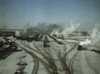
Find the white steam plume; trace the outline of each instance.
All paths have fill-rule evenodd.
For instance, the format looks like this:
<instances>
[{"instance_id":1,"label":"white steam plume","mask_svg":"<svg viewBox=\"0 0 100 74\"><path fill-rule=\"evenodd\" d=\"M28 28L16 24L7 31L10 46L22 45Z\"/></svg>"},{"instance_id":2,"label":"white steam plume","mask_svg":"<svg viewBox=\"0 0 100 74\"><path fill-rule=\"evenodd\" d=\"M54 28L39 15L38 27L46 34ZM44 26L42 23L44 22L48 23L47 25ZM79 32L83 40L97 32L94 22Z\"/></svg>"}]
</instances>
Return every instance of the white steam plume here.
<instances>
[{"instance_id":1,"label":"white steam plume","mask_svg":"<svg viewBox=\"0 0 100 74\"><path fill-rule=\"evenodd\" d=\"M95 25L95 26L92 31L91 38L93 39L91 39L93 44L98 43L100 42L100 24L99 24Z\"/></svg>"},{"instance_id":2,"label":"white steam plume","mask_svg":"<svg viewBox=\"0 0 100 74\"><path fill-rule=\"evenodd\" d=\"M66 27L61 33L65 38L69 35L67 34L70 34L76 30L80 25L80 23L76 24L77 25L72 24L72 21L70 24L70 27Z\"/></svg>"}]
</instances>

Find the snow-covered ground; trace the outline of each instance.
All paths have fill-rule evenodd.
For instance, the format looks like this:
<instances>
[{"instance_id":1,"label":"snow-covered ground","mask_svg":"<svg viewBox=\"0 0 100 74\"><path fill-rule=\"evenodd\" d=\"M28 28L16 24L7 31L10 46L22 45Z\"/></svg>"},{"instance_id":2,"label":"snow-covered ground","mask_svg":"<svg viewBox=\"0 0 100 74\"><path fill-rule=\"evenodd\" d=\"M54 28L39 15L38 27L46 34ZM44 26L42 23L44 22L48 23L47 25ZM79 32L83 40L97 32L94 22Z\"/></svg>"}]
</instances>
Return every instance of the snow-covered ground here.
<instances>
[{"instance_id":1,"label":"snow-covered ground","mask_svg":"<svg viewBox=\"0 0 100 74\"><path fill-rule=\"evenodd\" d=\"M19 52L15 52L13 53L5 59L1 60L0 61L0 74L14 74L18 68L20 66L16 64L19 63L21 61L22 62L26 62L28 64L25 69L25 72L29 72L27 73L30 74L33 68L33 64L34 66L33 61L33 60L31 56L28 54L26 54L23 50L22 52L18 51ZM24 58L22 57L25 56Z\"/></svg>"},{"instance_id":2,"label":"snow-covered ground","mask_svg":"<svg viewBox=\"0 0 100 74\"><path fill-rule=\"evenodd\" d=\"M77 51L78 45L81 39L77 41L78 40L71 39L73 40L69 39L64 40L56 38L59 41L63 42L63 44L59 44L53 40L53 39L48 36L49 35L44 35L42 39L39 41L34 41L30 42L23 40L18 40L15 38L8 38L11 39L13 41L15 41L18 45L19 49L23 50L22 51L18 51L13 53L10 55L5 59L0 60L0 74L14 74L18 69L19 68L23 66L17 64L21 62L23 63L24 62L28 64L26 66L25 64L25 69L23 71L27 74L31 74L34 72L32 71L37 71L37 74L50 74L49 70L51 70L51 67L56 68L57 68L57 73L60 74L68 74L72 73L70 74L100 74L100 63L99 65L100 59L100 54L96 52L92 51L78 50ZM48 40L50 41L49 45L51 46L49 47L44 47L43 45L43 41L45 38L45 36L47 36ZM56 67L53 66L49 63L52 62ZM67 66L70 71L70 73L69 73L67 69L68 68L64 68ZM82 40L85 40L85 36L84 39ZM50 61L53 60L55 61ZM36 68L35 70L33 69ZM49 58L49 62L48 60Z\"/></svg>"}]
</instances>

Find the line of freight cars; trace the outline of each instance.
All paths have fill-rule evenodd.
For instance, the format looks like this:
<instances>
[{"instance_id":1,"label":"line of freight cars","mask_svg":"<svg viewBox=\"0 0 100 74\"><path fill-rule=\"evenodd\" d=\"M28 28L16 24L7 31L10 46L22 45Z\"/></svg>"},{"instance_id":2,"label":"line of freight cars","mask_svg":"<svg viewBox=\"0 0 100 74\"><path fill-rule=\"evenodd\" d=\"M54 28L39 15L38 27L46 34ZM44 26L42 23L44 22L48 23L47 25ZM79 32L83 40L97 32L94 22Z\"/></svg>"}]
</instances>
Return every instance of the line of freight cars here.
<instances>
[{"instance_id":1,"label":"line of freight cars","mask_svg":"<svg viewBox=\"0 0 100 74\"><path fill-rule=\"evenodd\" d=\"M34 41L39 41L39 38L41 34L40 33L36 33L38 34L34 34L29 36L24 36L16 37L16 39L22 40L26 40L30 42L31 41L36 40Z\"/></svg>"}]
</instances>

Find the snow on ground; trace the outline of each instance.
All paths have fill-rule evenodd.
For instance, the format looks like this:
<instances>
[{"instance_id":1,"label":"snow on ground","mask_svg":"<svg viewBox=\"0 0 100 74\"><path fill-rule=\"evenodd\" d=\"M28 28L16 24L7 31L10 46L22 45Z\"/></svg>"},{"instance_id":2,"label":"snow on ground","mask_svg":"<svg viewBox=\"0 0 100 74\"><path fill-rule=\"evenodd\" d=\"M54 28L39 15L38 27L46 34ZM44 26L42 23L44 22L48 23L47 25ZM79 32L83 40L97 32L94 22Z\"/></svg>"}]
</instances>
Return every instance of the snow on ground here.
<instances>
[{"instance_id":1,"label":"snow on ground","mask_svg":"<svg viewBox=\"0 0 100 74\"><path fill-rule=\"evenodd\" d=\"M96 74L98 73L94 72L87 62L85 55L85 51L80 51L80 63L82 74ZM90 54L90 53L89 52L89 54ZM92 59L92 61L93 61L93 60Z\"/></svg>"},{"instance_id":2,"label":"snow on ground","mask_svg":"<svg viewBox=\"0 0 100 74\"><path fill-rule=\"evenodd\" d=\"M92 69L95 73L96 74L100 74L100 53L93 52L91 51L87 51L89 52L85 52L85 54L86 60L88 64Z\"/></svg>"},{"instance_id":3,"label":"snow on ground","mask_svg":"<svg viewBox=\"0 0 100 74\"><path fill-rule=\"evenodd\" d=\"M24 58L23 61L27 63L28 63L28 64L25 69L24 71L28 74L32 74L32 73L34 66L34 60L29 54L25 53L26 56L28 56Z\"/></svg>"},{"instance_id":4,"label":"snow on ground","mask_svg":"<svg viewBox=\"0 0 100 74\"><path fill-rule=\"evenodd\" d=\"M22 52L18 53L20 52L16 52L14 53L4 60L1 60L0 63L0 74L14 74L14 73L18 67L19 66L15 64L18 62L18 57L21 53Z\"/></svg>"},{"instance_id":5,"label":"snow on ground","mask_svg":"<svg viewBox=\"0 0 100 74\"><path fill-rule=\"evenodd\" d=\"M73 70L74 74L100 74L100 63L99 65L100 61L100 53L98 53L91 51L78 51L77 49L76 47L74 50L73 48L73 52L72 50L67 56L66 59L66 63L71 70L70 66L71 68L72 66L72 72ZM78 52L77 56L73 59L72 58L72 57L74 57L74 55L77 50ZM70 62L73 60L73 61L72 65Z\"/></svg>"},{"instance_id":6,"label":"snow on ground","mask_svg":"<svg viewBox=\"0 0 100 74\"><path fill-rule=\"evenodd\" d=\"M66 61L66 63L68 67L71 71L72 72L75 74L100 74L100 63L99 65L100 61L100 53L99 53L92 51L79 51L77 49L77 46L76 48L71 51L71 52L67 54ZM14 74L18 68L19 66L18 67L17 63L21 62L19 61L26 62L28 65L27 64L24 70L24 72L26 72L28 74L32 74L32 73L34 66L34 59L28 54L24 51L19 51L17 52L12 53L9 57L8 57L4 60L0 60L0 74ZM58 55L57 57L57 53L61 52L59 53L64 54L64 52L66 52L70 50L70 49L76 45L75 43L78 41L74 40L66 40L65 39L65 43L63 45L57 44L59 43L54 42L54 40L50 38L48 38L50 41L50 47L51 45L49 52L50 50L50 52L53 57L53 58L55 61L57 67L57 71L58 70L62 69L64 67L60 64L62 63L58 61L60 61ZM18 40L16 42L24 44L27 46L29 46L35 49L35 51L36 49L37 51L36 46L40 49L39 51L41 52L45 50L45 48L43 46L43 42L41 41L36 41L36 42L34 41L30 42ZM40 62L39 63L38 74L49 74L46 70L45 66ZM39 57L44 60L43 56L42 56L33 50L32 50L28 48L23 45L21 46L25 47L25 48L30 51ZM58 71L59 73L60 74L66 74L65 71ZM76 58L75 56L73 60L73 58L74 54L78 51L77 57L76 55ZM59 40L64 41L64 40L58 39ZM20 47L19 49L21 49Z\"/></svg>"},{"instance_id":7,"label":"snow on ground","mask_svg":"<svg viewBox=\"0 0 100 74\"><path fill-rule=\"evenodd\" d=\"M14 74L18 68L19 66L16 64L20 62L20 58L24 56L27 56L25 58L21 59L22 62L26 62L28 64L25 69L25 72L27 72L27 74L31 74L31 72L34 66L33 63L33 59L30 57L32 56L30 56L23 51L22 52L18 51L19 52L15 52L13 53L4 60L0 60L0 74Z\"/></svg>"},{"instance_id":8,"label":"snow on ground","mask_svg":"<svg viewBox=\"0 0 100 74\"><path fill-rule=\"evenodd\" d=\"M40 61L39 64L38 73L36 74L49 74L49 72L45 70L47 69L45 67Z\"/></svg>"}]
</instances>

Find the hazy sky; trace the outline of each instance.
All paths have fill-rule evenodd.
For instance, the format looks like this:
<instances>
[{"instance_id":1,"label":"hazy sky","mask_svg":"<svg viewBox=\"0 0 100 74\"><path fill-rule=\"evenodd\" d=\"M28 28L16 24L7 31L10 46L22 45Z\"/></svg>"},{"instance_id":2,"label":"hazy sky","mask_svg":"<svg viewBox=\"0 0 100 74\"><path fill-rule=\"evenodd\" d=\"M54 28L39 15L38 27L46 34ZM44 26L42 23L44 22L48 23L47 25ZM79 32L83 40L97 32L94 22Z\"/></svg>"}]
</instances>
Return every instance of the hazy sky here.
<instances>
[{"instance_id":1,"label":"hazy sky","mask_svg":"<svg viewBox=\"0 0 100 74\"><path fill-rule=\"evenodd\" d=\"M29 21L30 23L30 25L35 25L40 22L53 23L66 23L64 24L69 25L68 23L72 20L74 24L78 23L79 21L81 25L86 25L90 26L95 24L100 23L99 20L100 22L100 0L0 0L0 23L1 27L5 27L3 26L6 25L11 28L21 28L27 24Z\"/></svg>"}]
</instances>

